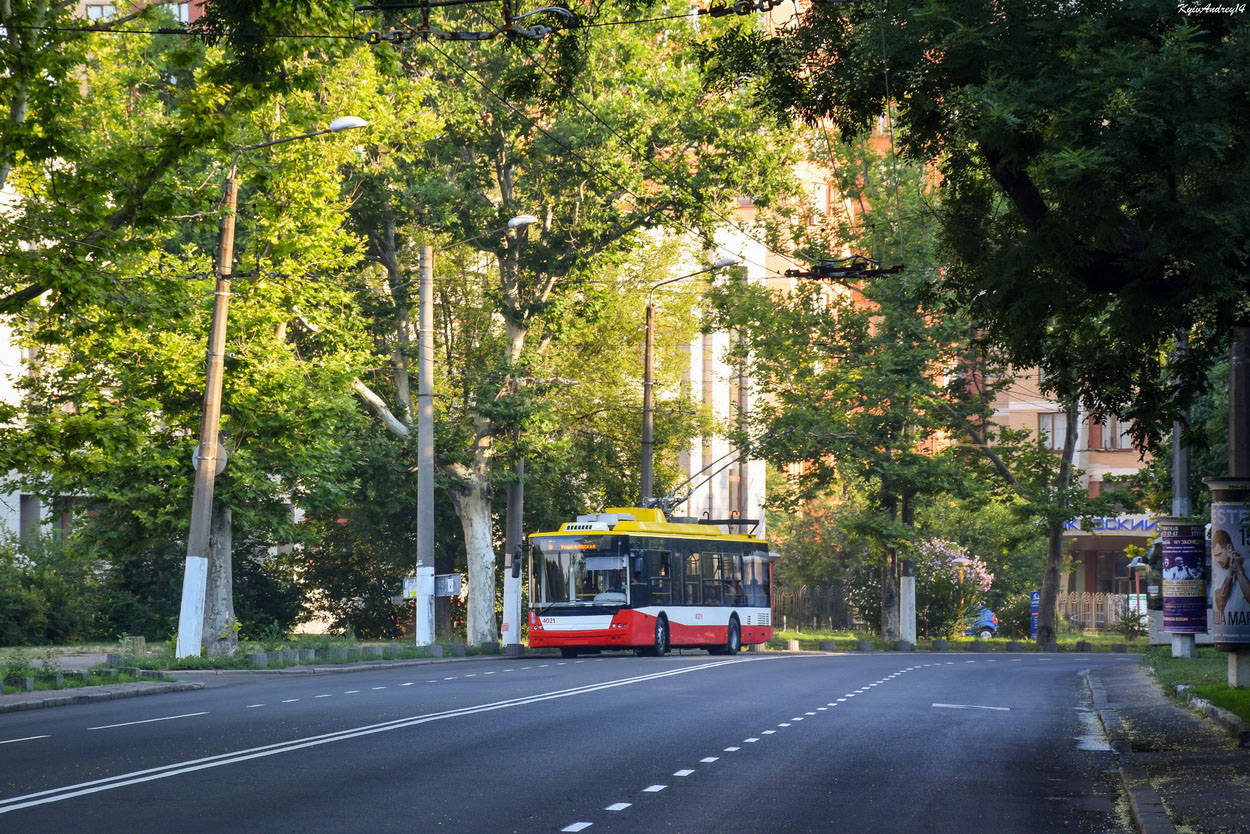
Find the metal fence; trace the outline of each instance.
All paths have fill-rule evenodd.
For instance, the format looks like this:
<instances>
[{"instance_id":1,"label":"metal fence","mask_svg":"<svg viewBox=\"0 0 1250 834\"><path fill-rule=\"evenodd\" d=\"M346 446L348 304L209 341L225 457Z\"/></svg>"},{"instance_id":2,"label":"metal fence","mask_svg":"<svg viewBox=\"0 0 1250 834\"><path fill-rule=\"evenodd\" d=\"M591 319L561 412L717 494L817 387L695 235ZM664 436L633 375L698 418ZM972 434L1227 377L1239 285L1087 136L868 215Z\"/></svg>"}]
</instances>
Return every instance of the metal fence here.
<instances>
[{"instance_id":1,"label":"metal fence","mask_svg":"<svg viewBox=\"0 0 1250 834\"><path fill-rule=\"evenodd\" d=\"M773 626L785 629L811 630L826 629L863 629L865 625L850 608L840 587L823 585L804 585L796 587L773 586Z\"/></svg>"},{"instance_id":2,"label":"metal fence","mask_svg":"<svg viewBox=\"0 0 1250 834\"><path fill-rule=\"evenodd\" d=\"M1127 610L1128 596L1123 594L1080 592L1058 593L1057 602L1057 614L1059 619L1077 628L1096 631L1111 630L1117 626Z\"/></svg>"},{"instance_id":3,"label":"metal fence","mask_svg":"<svg viewBox=\"0 0 1250 834\"><path fill-rule=\"evenodd\" d=\"M868 625L849 607L840 586L803 585L796 587L773 587L773 621L775 628L809 630L828 629L865 629ZM1075 628L1092 631L1114 630L1124 615L1129 601L1127 594L1073 592L1057 594L1057 619Z\"/></svg>"}]
</instances>

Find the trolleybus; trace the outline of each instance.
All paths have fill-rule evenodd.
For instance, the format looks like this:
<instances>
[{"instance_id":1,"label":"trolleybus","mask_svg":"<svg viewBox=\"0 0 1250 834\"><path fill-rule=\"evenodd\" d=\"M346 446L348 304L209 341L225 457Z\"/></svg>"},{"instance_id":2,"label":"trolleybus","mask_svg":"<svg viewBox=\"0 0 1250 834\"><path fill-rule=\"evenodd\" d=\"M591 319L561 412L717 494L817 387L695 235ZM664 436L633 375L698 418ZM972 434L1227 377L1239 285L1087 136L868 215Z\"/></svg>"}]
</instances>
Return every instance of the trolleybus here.
<instances>
[{"instance_id":1,"label":"trolleybus","mask_svg":"<svg viewBox=\"0 0 1250 834\"><path fill-rule=\"evenodd\" d=\"M743 644L762 644L772 638L770 582L772 559L766 542L748 533L731 533L726 530L754 526L754 522L667 519L661 509L613 508L562 524L558 531L530 535L529 646L559 648L565 657L608 649L633 649L641 654L663 655L672 647L702 647L715 654L735 654Z\"/></svg>"}]
</instances>

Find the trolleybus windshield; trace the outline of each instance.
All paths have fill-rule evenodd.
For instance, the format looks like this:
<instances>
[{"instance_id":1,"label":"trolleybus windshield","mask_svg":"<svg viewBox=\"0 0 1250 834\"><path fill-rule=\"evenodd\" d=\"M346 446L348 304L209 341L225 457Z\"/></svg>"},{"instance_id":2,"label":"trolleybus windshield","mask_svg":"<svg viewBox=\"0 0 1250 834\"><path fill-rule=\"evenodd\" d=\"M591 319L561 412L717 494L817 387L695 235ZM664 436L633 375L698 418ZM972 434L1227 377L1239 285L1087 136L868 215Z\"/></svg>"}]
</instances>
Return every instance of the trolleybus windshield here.
<instances>
[{"instance_id":1,"label":"trolleybus windshield","mask_svg":"<svg viewBox=\"0 0 1250 834\"><path fill-rule=\"evenodd\" d=\"M534 557L534 574L538 581L538 601L543 605L626 605L629 600L628 591L629 585L625 549L626 537L611 535L588 536L540 536L531 538Z\"/></svg>"}]
</instances>

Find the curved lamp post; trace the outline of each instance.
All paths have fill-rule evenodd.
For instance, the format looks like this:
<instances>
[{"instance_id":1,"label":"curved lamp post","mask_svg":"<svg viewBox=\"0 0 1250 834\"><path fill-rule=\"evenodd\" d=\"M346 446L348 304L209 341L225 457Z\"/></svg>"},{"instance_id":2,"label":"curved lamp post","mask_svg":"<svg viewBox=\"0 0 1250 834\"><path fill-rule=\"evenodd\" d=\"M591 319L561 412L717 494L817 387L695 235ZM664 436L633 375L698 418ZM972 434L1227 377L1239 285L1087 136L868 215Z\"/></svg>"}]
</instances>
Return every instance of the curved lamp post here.
<instances>
[{"instance_id":1,"label":"curved lamp post","mask_svg":"<svg viewBox=\"0 0 1250 834\"><path fill-rule=\"evenodd\" d=\"M208 348L205 391L202 409L199 444L195 462L195 480L178 630L176 654L178 658L200 656L202 649L203 623L210 554L209 543L215 477L224 466L224 458L220 459L218 439L224 363L224 355L231 281L237 197L237 168L239 156L248 151L367 126L367 121L353 115L336 118L324 129L235 149L228 173L225 195L225 209L220 226L218 269Z\"/></svg>"},{"instance_id":2,"label":"curved lamp post","mask_svg":"<svg viewBox=\"0 0 1250 834\"><path fill-rule=\"evenodd\" d=\"M652 498L654 441L653 434L653 366L654 318L654 293L658 288L688 278L736 265L742 262L741 258L731 255L720 258L717 262L697 271L658 282L652 285L649 290L646 309L646 328L643 385L643 409L641 447L642 455L640 473L640 507L647 507Z\"/></svg>"},{"instance_id":3,"label":"curved lamp post","mask_svg":"<svg viewBox=\"0 0 1250 834\"><path fill-rule=\"evenodd\" d=\"M417 436L418 466L417 510L418 524L417 539L415 641L418 646L430 645L435 639L434 616L435 573L434 556L434 489L433 392L433 246L421 246L420 253L418 339L418 385ZM505 567L511 567L510 557L514 548L520 542L523 489L524 461L514 463L517 481L509 487L506 522ZM518 640L520 625L520 579L507 569L505 576L503 620L508 639ZM534 215L522 214L511 218L504 227L450 244L457 245L506 229L519 230L540 221Z\"/></svg>"}]
</instances>

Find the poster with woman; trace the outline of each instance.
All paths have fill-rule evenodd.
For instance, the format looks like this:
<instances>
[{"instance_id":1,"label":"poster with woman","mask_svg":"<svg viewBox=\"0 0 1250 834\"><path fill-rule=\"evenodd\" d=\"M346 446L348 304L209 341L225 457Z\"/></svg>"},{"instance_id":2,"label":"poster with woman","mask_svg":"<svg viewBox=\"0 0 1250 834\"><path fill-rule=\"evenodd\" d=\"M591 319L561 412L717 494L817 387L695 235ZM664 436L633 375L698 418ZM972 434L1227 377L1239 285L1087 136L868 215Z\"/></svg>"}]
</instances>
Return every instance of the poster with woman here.
<instances>
[{"instance_id":1,"label":"poster with woman","mask_svg":"<svg viewBox=\"0 0 1250 834\"><path fill-rule=\"evenodd\" d=\"M1212 490L1212 530L1211 547L1212 559L1211 594L1213 613L1213 638L1217 645L1250 645L1250 576L1247 572L1250 552L1250 509L1245 502L1250 496L1250 484L1244 481L1230 482L1224 479L1211 479L1208 483Z\"/></svg>"}]
</instances>

